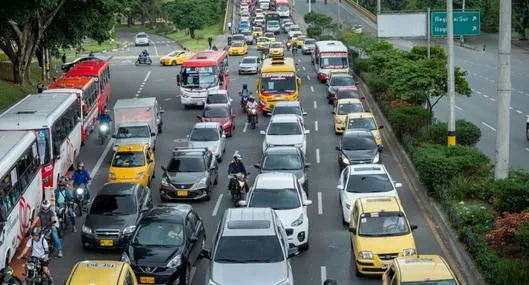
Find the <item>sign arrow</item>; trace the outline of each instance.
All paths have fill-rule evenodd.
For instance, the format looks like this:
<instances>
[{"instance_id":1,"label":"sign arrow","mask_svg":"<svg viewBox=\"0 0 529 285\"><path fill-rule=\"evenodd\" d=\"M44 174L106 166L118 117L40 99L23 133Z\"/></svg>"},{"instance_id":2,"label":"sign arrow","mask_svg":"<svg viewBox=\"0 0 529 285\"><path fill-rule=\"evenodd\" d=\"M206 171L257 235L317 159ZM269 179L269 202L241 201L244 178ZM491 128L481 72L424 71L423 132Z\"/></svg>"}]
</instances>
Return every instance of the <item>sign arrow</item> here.
<instances>
[{"instance_id":1,"label":"sign arrow","mask_svg":"<svg viewBox=\"0 0 529 285\"><path fill-rule=\"evenodd\" d=\"M473 16L472 21L477 21L477 16Z\"/></svg>"},{"instance_id":2,"label":"sign arrow","mask_svg":"<svg viewBox=\"0 0 529 285\"><path fill-rule=\"evenodd\" d=\"M475 26L473 26L472 31L476 31L477 29L477 27Z\"/></svg>"}]
</instances>

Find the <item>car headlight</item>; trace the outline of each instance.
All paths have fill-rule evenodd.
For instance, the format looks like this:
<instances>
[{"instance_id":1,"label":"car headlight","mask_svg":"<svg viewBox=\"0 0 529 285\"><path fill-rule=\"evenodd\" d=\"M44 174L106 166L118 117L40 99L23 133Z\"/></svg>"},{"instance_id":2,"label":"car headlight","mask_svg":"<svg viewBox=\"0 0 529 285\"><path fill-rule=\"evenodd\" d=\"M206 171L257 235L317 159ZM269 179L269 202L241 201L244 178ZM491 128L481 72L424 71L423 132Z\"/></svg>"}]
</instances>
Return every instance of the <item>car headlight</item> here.
<instances>
[{"instance_id":1,"label":"car headlight","mask_svg":"<svg viewBox=\"0 0 529 285\"><path fill-rule=\"evenodd\" d=\"M114 173L110 172L109 171L108 177L111 181L112 180L116 179L116 175Z\"/></svg>"},{"instance_id":2,"label":"car headlight","mask_svg":"<svg viewBox=\"0 0 529 285\"><path fill-rule=\"evenodd\" d=\"M76 189L76 194L79 195L83 195L84 191L84 188L80 187Z\"/></svg>"},{"instance_id":3,"label":"car headlight","mask_svg":"<svg viewBox=\"0 0 529 285\"><path fill-rule=\"evenodd\" d=\"M293 227L296 227L302 225L303 223L303 213L301 213L299 217L291 223L292 228Z\"/></svg>"},{"instance_id":4,"label":"car headlight","mask_svg":"<svg viewBox=\"0 0 529 285\"><path fill-rule=\"evenodd\" d=\"M131 263L131 261L127 254L125 253L123 253L121 257L121 261L129 264Z\"/></svg>"},{"instance_id":5,"label":"car headlight","mask_svg":"<svg viewBox=\"0 0 529 285\"><path fill-rule=\"evenodd\" d=\"M345 203L346 209L350 210L351 208L351 204L347 203Z\"/></svg>"},{"instance_id":6,"label":"car headlight","mask_svg":"<svg viewBox=\"0 0 529 285\"><path fill-rule=\"evenodd\" d=\"M206 188L206 184L207 178L205 177L203 178L197 183L192 186L190 190L197 189Z\"/></svg>"},{"instance_id":7,"label":"car headlight","mask_svg":"<svg viewBox=\"0 0 529 285\"><path fill-rule=\"evenodd\" d=\"M120 145L114 145L113 147L113 151L116 152L119 146Z\"/></svg>"},{"instance_id":8,"label":"car headlight","mask_svg":"<svg viewBox=\"0 0 529 285\"><path fill-rule=\"evenodd\" d=\"M169 184L166 178L162 178L161 181L161 185L166 187L170 185Z\"/></svg>"},{"instance_id":9,"label":"car headlight","mask_svg":"<svg viewBox=\"0 0 529 285\"><path fill-rule=\"evenodd\" d=\"M169 261L166 267L169 268L176 268L181 265L181 256L179 255L175 257Z\"/></svg>"},{"instance_id":10,"label":"car headlight","mask_svg":"<svg viewBox=\"0 0 529 285\"><path fill-rule=\"evenodd\" d=\"M403 250L403 255L406 256L411 256L416 254L416 250L413 248L407 248Z\"/></svg>"},{"instance_id":11,"label":"car headlight","mask_svg":"<svg viewBox=\"0 0 529 285\"><path fill-rule=\"evenodd\" d=\"M369 251L363 251L359 252L359 256L358 254L359 259L363 259L372 260L373 258L373 253Z\"/></svg>"},{"instance_id":12,"label":"car headlight","mask_svg":"<svg viewBox=\"0 0 529 285\"><path fill-rule=\"evenodd\" d=\"M380 154L378 151L373 160L373 163L379 163L380 159Z\"/></svg>"},{"instance_id":13,"label":"car headlight","mask_svg":"<svg viewBox=\"0 0 529 285\"><path fill-rule=\"evenodd\" d=\"M82 227L82 232L88 234L92 234L92 230L91 228L84 225Z\"/></svg>"},{"instance_id":14,"label":"car headlight","mask_svg":"<svg viewBox=\"0 0 529 285\"><path fill-rule=\"evenodd\" d=\"M351 164L350 163L350 161L347 157L343 156L342 157L342 162L347 165Z\"/></svg>"},{"instance_id":15,"label":"car headlight","mask_svg":"<svg viewBox=\"0 0 529 285\"><path fill-rule=\"evenodd\" d=\"M130 226L126 227L123 231L123 234L129 234L133 233L136 228L136 226Z\"/></svg>"},{"instance_id":16,"label":"car headlight","mask_svg":"<svg viewBox=\"0 0 529 285\"><path fill-rule=\"evenodd\" d=\"M140 180L144 178L145 174L145 172L141 172L137 174L136 179L140 179Z\"/></svg>"}]
</instances>

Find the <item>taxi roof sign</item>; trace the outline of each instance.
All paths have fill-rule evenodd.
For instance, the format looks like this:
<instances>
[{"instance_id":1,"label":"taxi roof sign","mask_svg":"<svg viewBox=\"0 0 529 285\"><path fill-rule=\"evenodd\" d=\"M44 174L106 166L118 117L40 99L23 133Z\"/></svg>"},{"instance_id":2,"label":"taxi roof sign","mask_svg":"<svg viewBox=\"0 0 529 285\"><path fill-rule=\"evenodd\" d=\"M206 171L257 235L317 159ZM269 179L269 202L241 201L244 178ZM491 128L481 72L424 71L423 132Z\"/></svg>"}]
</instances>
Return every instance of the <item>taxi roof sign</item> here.
<instances>
[{"instance_id":1,"label":"taxi roof sign","mask_svg":"<svg viewBox=\"0 0 529 285\"><path fill-rule=\"evenodd\" d=\"M114 268L117 266L113 263L95 262L89 262L87 263L83 263L89 268Z\"/></svg>"}]
</instances>

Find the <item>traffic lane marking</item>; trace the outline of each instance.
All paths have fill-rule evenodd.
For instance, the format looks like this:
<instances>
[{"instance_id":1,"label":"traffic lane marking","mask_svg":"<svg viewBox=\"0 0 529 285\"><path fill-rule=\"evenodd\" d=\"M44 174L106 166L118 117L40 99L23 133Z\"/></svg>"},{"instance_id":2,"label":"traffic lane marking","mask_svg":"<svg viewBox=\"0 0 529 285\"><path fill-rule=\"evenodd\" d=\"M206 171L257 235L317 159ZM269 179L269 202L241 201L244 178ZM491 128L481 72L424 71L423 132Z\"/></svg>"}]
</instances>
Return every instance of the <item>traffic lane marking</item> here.
<instances>
[{"instance_id":1,"label":"traffic lane marking","mask_svg":"<svg viewBox=\"0 0 529 285\"><path fill-rule=\"evenodd\" d=\"M495 132L496 132L496 129L490 125L484 122L481 122L483 125Z\"/></svg>"}]
</instances>

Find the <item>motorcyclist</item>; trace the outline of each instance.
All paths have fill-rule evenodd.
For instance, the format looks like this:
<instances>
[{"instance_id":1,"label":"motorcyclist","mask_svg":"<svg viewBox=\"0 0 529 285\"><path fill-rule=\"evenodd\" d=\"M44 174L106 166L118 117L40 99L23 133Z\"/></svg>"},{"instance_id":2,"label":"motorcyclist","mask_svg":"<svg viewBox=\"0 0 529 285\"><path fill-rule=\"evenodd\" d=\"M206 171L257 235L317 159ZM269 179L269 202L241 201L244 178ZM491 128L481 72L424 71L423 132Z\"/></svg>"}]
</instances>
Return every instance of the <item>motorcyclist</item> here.
<instances>
[{"instance_id":1,"label":"motorcyclist","mask_svg":"<svg viewBox=\"0 0 529 285\"><path fill-rule=\"evenodd\" d=\"M92 178L91 177L89 173L85 168L85 166L84 162L80 161L77 166L77 169L73 172L72 177L73 185L74 187L83 185L86 189L85 188L86 192L85 194L87 199L91 198L90 197L90 194L88 190L88 186Z\"/></svg>"},{"instance_id":2,"label":"motorcyclist","mask_svg":"<svg viewBox=\"0 0 529 285\"><path fill-rule=\"evenodd\" d=\"M105 108L103 112L103 113L98 116L98 119L100 123L106 123L110 124L111 121L112 123L112 119L107 108Z\"/></svg>"},{"instance_id":3,"label":"motorcyclist","mask_svg":"<svg viewBox=\"0 0 529 285\"><path fill-rule=\"evenodd\" d=\"M17 258L22 259L27 253L30 248L32 252L30 256L40 259L42 267L42 271L48 278L51 284L53 281L51 274L48 267L49 247L48 243L44 236L41 228L37 227L32 230L32 238L27 240L26 246Z\"/></svg>"},{"instance_id":4,"label":"motorcyclist","mask_svg":"<svg viewBox=\"0 0 529 285\"><path fill-rule=\"evenodd\" d=\"M240 95L243 96L249 96L249 92L247 84L243 84L242 88L240 92Z\"/></svg>"},{"instance_id":5,"label":"motorcyclist","mask_svg":"<svg viewBox=\"0 0 529 285\"><path fill-rule=\"evenodd\" d=\"M297 52L297 45L298 44L294 43L292 45L292 53L294 56Z\"/></svg>"},{"instance_id":6,"label":"motorcyclist","mask_svg":"<svg viewBox=\"0 0 529 285\"><path fill-rule=\"evenodd\" d=\"M246 177L247 177L247 173L244 165L241 160L241 155L237 153L235 154L234 155L233 160L229 165L228 170L228 174L242 174ZM230 179L229 187L228 188L229 190L233 189L235 183L236 183L235 179ZM246 182L245 187L246 192L248 192L249 188L248 189L248 185Z\"/></svg>"},{"instance_id":7,"label":"motorcyclist","mask_svg":"<svg viewBox=\"0 0 529 285\"><path fill-rule=\"evenodd\" d=\"M142 62L146 62L149 57L149 54L147 50L143 50L140 54L139 56L139 60Z\"/></svg>"},{"instance_id":8,"label":"motorcyclist","mask_svg":"<svg viewBox=\"0 0 529 285\"><path fill-rule=\"evenodd\" d=\"M257 106L257 103L255 102L255 98L252 96L251 95L248 101L246 106L247 108L247 110L255 108L256 110ZM248 112L248 122L250 122L250 115ZM256 117L256 122L257 120L257 115Z\"/></svg>"},{"instance_id":9,"label":"motorcyclist","mask_svg":"<svg viewBox=\"0 0 529 285\"><path fill-rule=\"evenodd\" d=\"M48 200L44 200L41 204L41 209L38 215L40 221L40 225L42 229L47 229L48 227L51 231L51 236L54 242L54 245L58 252L58 257L63 257L62 248L62 244L57 231L57 221L58 221L56 213L50 209L51 204Z\"/></svg>"},{"instance_id":10,"label":"motorcyclist","mask_svg":"<svg viewBox=\"0 0 529 285\"><path fill-rule=\"evenodd\" d=\"M72 227L72 232L77 232L75 215L73 209L72 205L73 199L73 195L71 191L68 187L68 178L64 176L60 177L57 189L55 189L54 193L55 201L55 205L56 209L62 206L67 206L67 214L70 220ZM66 203L69 205L62 205Z\"/></svg>"}]
</instances>

